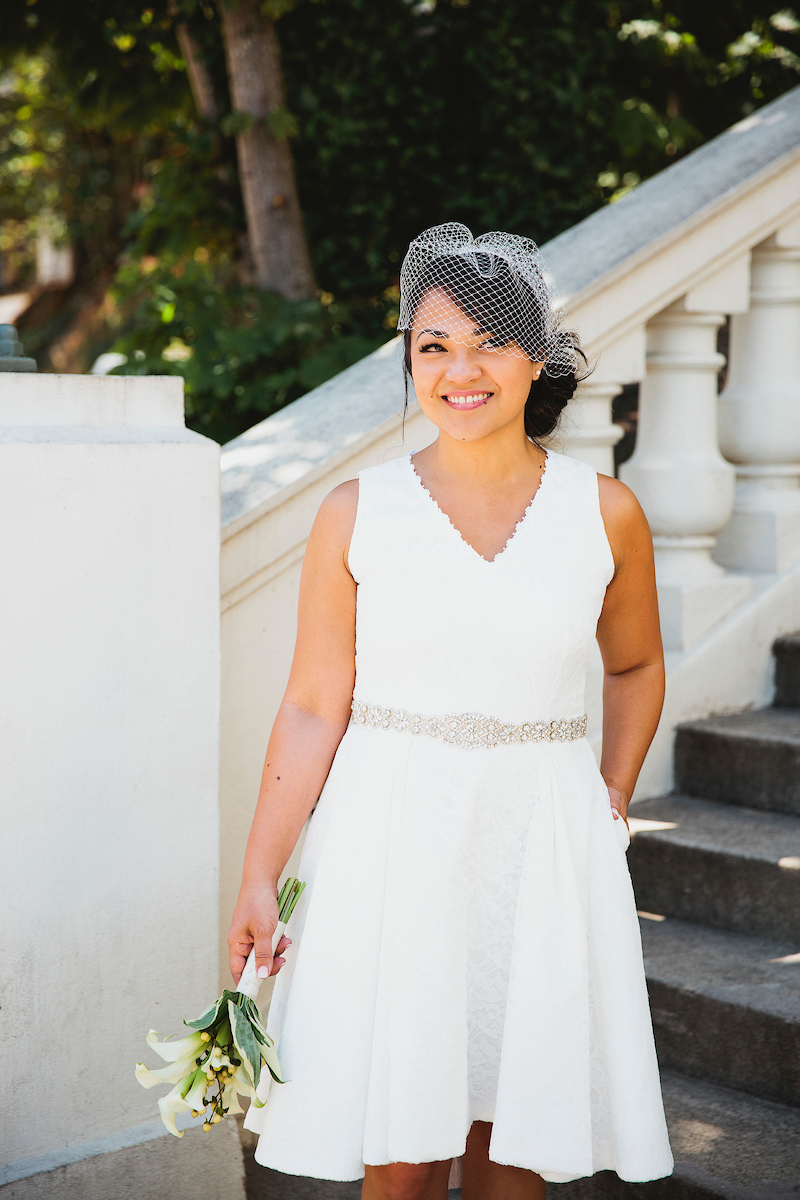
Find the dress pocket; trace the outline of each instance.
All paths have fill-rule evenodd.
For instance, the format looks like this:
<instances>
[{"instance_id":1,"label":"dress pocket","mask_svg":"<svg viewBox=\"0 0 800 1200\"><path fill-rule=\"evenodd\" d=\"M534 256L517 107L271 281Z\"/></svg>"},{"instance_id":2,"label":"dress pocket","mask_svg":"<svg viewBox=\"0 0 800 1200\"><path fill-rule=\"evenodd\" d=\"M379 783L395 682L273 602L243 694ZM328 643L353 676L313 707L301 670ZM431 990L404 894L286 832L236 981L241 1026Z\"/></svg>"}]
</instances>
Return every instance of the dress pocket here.
<instances>
[{"instance_id":1,"label":"dress pocket","mask_svg":"<svg viewBox=\"0 0 800 1200\"><path fill-rule=\"evenodd\" d=\"M622 817L615 819L612 812L612 819L616 828L618 838L623 849L626 853L630 845L630 835L628 826Z\"/></svg>"}]
</instances>

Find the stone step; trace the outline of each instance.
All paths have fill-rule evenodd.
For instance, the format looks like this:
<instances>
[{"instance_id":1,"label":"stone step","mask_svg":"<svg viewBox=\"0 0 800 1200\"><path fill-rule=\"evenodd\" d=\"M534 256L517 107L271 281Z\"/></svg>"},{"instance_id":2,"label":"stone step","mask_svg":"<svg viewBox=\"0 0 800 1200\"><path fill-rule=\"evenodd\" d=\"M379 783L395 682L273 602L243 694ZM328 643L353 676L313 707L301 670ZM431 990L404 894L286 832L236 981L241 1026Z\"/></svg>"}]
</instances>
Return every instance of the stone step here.
<instances>
[{"instance_id":1,"label":"stone step","mask_svg":"<svg viewBox=\"0 0 800 1200\"><path fill-rule=\"evenodd\" d=\"M800 709L775 708L723 716L716 716L679 725L676 732L675 753L676 790L695 796L770 811L800 814Z\"/></svg>"},{"instance_id":2,"label":"stone step","mask_svg":"<svg viewBox=\"0 0 800 1200\"><path fill-rule=\"evenodd\" d=\"M641 921L645 965L659 1060L663 1067L784 1104L800 1106L800 957L798 943L757 938L648 914Z\"/></svg>"},{"instance_id":3,"label":"stone step","mask_svg":"<svg viewBox=\"0 0 800 1200\"><path fill-rule=\"evenodd\" d=\"M775 658L775 693L774 704L779 707L800 709L800 632L777 639L773 646L773 651Z\"/></svg>"},{"instance_id":4,"label":"stone step","mask_svg":"<svg viewBox=\"0 0 800 1200\"><path fill-rule=\"evenodd\" d=\"M628 858L639 909L729 930L795 940L800 950L800 817L758 811L682 795L673 795L637 803L631 807L629 819L633 836Z\"/></svg>"},{"instance_id":5,"label":"stone step","mask_svg":"<svg viewBox=\"0 0 800 1200\"><path fill-rule=\"evenodd\" d=\"M753 1097L740 1092L663 1070L662 1082L665 1107L676 1168L671 1178L644 1184L625 1184L610 1172L602 1172L590 1179L548 1186L548 1200L664 1200L788 1200L800 1197L800 1110Z\"/></svg>"}]
</instances>

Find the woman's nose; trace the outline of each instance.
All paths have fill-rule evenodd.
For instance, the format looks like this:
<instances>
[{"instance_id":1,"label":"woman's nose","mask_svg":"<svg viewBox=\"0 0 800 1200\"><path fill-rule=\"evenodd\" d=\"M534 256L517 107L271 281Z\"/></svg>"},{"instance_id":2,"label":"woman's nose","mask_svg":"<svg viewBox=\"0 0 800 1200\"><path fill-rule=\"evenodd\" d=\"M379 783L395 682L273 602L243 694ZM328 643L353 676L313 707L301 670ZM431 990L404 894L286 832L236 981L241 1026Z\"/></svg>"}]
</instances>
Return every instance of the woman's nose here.
<instances>
[{"instance_id":1,"label":"woman's nose","mask_svg":"<svg viewBox=\"0 0 800 1200\"><path fill-rule=\"evenodd\" d=\"M479 377L482 372L481 368L470 348L464 348L463 352L456 354L449 364L446 374L446 379L454 384L473 381Z\"/></svg>"}]
</instances>

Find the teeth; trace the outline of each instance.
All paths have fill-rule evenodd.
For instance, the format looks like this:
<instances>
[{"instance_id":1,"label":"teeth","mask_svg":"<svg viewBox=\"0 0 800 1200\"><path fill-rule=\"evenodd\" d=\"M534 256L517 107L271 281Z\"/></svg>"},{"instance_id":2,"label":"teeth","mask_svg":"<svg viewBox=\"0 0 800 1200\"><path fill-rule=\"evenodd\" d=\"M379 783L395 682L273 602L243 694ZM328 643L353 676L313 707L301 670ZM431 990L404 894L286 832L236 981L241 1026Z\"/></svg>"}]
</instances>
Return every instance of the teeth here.
<instances>
[{"instance_id":1,"label":"teeth","mask_svg":"<svg viewBox=\"0 0 800 1200\"><path fill-rule=\"evenodd\" d=\"M491 393L480 393L467 396L458 397L454 396L448 396L447 399L454 404L465 405L488 399Z\"/></svg>"}]
</instances>

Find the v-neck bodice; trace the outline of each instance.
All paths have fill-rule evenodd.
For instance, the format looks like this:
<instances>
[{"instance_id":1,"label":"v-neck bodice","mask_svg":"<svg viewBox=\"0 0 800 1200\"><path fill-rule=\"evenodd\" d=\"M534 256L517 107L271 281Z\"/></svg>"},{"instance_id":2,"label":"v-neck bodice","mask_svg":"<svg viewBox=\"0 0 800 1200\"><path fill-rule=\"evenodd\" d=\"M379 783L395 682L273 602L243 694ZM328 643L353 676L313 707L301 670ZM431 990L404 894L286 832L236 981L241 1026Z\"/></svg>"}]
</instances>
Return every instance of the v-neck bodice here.
<instances>
[{"instance_id":1,"label":"v-neck bodice","mask_svg":"<svg viewBox=\"0 0 800 1200\"><path fill-rule=\"evenodd\" d=\"M431 502L466 548L488 565L494 564L507 550L516 537L520 529L526 521L544 484L551 452L545 451L545 468L542 473L537 488L528 504L503 545L491 559L482 554L469 542L432 495L417 471L412 461L413 452L407 456L408 463L419 485L426 494Z\"/></svg>"},{"instance_id":2,"label":"v-neck bodice","mask_svg":"<svg viewBox=\"0 0 800 1200\"><path fill-rule=\"evenodd\" d=\"M357 586L356 667L355 699L363 703L434 715L472 711L512 722L576 717L582 715L586 665L606 587L615 569L599 506L597 474L588 465L550 451L543 481L506 545L493 560L484 559L462 536L435 502L406 457L360 472L358 510L348 558Z\"/></svg>"}]
</instances>

